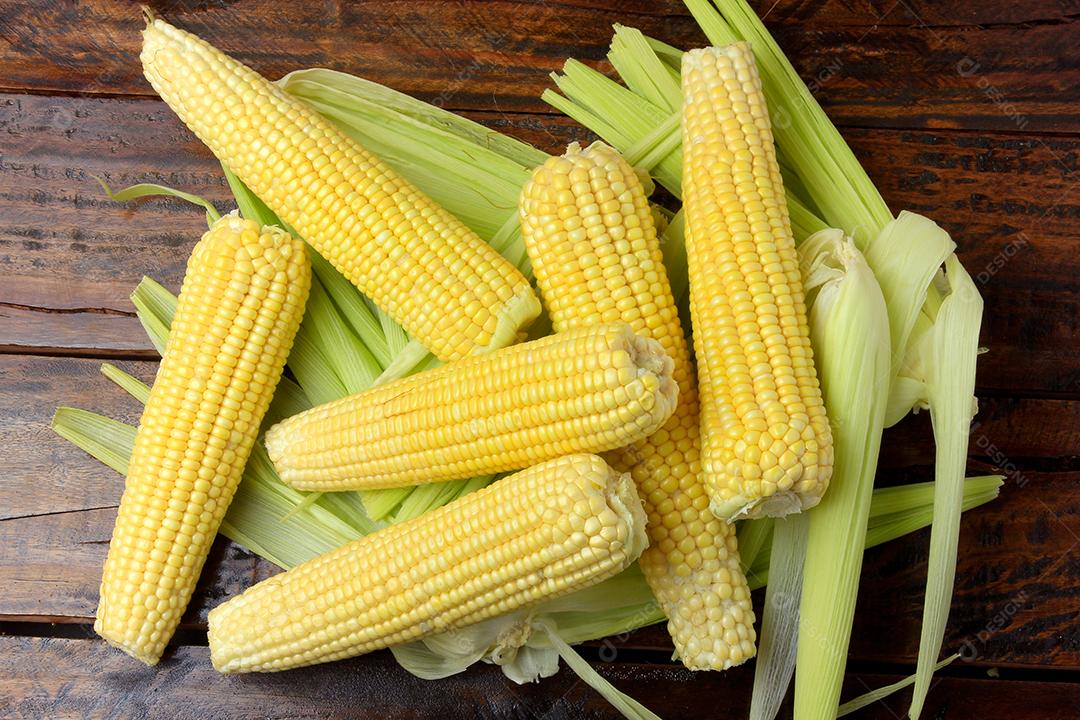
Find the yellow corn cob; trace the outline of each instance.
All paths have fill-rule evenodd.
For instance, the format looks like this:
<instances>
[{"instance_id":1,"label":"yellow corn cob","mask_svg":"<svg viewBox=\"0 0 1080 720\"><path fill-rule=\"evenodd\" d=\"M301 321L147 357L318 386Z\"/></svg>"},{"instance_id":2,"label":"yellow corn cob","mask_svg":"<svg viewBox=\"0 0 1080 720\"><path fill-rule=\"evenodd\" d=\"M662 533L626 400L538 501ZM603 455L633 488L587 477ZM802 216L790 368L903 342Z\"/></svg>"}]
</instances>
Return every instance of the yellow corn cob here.
<instances>
[{"instance_id":1,"label":"yellow corn cob","mask_svg":"<svg viewBox=\"0 0 1080 720\"><path fill-rule=\"evenodd\" d=\"M813 361L802 283L766 106L753 56L746 42L723 47L693 50L683 55L683 186L692 319L702 410L702 466L714 513L723 518L779 516L816 506L828 486L832 465L832 440Z\"/></svg>"},{"instance_id":2,"label":"yellow corn cob","mask_svg":"<svg viewBox=\"0 0 1080 720\"><path fill-rule=\"evenodd\" d=\"M266 447L282 480L297 489L325 491L395 487L479 476L518 469L571 453L608 451L649 435L668 419L677 403L678 389L672 378L672 362L658 343L635 335L626 324L611 324L546 338L459 361L311 409L277 424L267 432Z\"/></svg>"},{"instance_id":3,"label":"yellow corn cob","mask_svg":"<svg viewBox=\"0 0 1080 720\"><path fill-rule=\"evenodd\" d=\"M734 529L711 514L699 470L698 400L688 349L669 284L646 194L633 169L612 149L598 142L582 152L575 143L561 158L552 158L536 170L523 189L521 199L522 234L556 332L567 332L599 322L627 322L636 331L657 340L674 360L674 376L680 388L678 407L666 424L654 435L608 458L615 467L631 471L647 510L650 545L639 561L646 578L668 617L668 628L683 664L694 669L724 669L754 656L754 615L746 581L741 569Z\"/></svg>"},{"instance_id":4,"label":"yellow corn cob","mask_svg":"<svg viewBox=\"0 0 1080 720\"><path fill-rule=\"evenodd\" d=\"M95 631L109 642L148 664L156 664L182 616L222 519L231 500L280 376L303 312L310 284L310 267L303 242L278 229L227 215L214 224L192 251L164 356L140 421L125 486L104 569Z\"/></svg>"},{"instance_id":5,"label":"yellow corn cob","mask_svg":"<svg viewBox=\"0 0 1080 720\"><path fill-rule=\"evenodd\" d=\"M388 527L264 581L213 610L209 616L209 643L213 665L221 672L276 671L349 657L475 623L581 589L621 572L638 557L646 543L644 516L630 477L615 472L596 455L569 455L527 469L410 521Z\"/></svg>"},{"instance_id":6,"label":"yellow corn cob","mask_svg":"<svg viewBox=\"0 0 1080 720\"><path fill-rule=\"evenodd\" d=\"M187 126L265 203L391 317L443 361L512 344L541 308L525 276L458 220L308 106L202 40L150 16L145 30L141 58L147 79Z\"/></svg>"}]
</instances>

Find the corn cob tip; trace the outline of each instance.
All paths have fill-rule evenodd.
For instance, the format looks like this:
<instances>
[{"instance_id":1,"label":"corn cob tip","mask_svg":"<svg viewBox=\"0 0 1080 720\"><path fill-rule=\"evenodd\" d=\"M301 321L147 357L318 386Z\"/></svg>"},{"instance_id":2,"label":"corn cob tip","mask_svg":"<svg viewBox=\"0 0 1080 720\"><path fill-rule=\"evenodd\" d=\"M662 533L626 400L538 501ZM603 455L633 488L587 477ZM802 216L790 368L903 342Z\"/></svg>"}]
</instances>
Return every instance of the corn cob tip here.
<instances>
[{"instance_id":1,"label":"corn cob tip","mask_svg":"<svg viewBox=\"0 0 1080 720\"><path fill-rule=\"evenodd\" d=\"M157 665L162 654L156 650L143 650L143 645L137 642L133 643L127 642L121 638L113 636L106 627L104 619L105 605L104 597L102 597L93 628L96 634L105 640L107 644L122 651L129 656L142 662L147 665L152 667Z\"/></svg>"},{"instance_id":2,"label":"corn cob tip","mask_svg":"<svg viewBox=\"0 0 1080 720\"><path fill-rule=\"evenodd\" d=\"M725 56L729 58L737 65L741 64L748 65L754 63L751 43L745 39L722 46L711 46L691 49L683 54L682 61L683 68L697 70L711 66L715 66L715 60L717 56Z\"/></svg>"},{"instance_id":3,"label":"corn cob tip","mask_svg":"<svg viewBox=\"0 0 1080 720\"><path fill-rule=\"evenodd\" d=\"M604 142L598 140L591 143L583 149L580 143L575 141L568 144L562 156L552 156L541 167L546 169L565 170L565 167L560 168L559 162L563 160L574 160L580 158L588 162L593 162L600 166L609 165L627 167L632 170L637 180L641 185L645 196L651 196L655 189L655 184L648 170L629 164L626 160L616 149ZM522 197L527 198L529 191L523 187Z\"/></svg>"}]
</instances>

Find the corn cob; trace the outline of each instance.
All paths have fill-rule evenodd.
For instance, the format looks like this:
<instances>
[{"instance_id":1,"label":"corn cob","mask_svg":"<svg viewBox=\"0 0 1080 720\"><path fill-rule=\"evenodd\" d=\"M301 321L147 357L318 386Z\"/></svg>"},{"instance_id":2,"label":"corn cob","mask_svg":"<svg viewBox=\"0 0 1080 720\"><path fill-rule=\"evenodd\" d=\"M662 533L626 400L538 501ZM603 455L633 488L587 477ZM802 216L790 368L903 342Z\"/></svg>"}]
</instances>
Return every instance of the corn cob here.
<instances>
[{"instance_id":1,"label":"corn cob","mask_svg":"<svg viewBox=\"0 0 1080 720\"><path fill-rule=\"evenodd\" d=\"M146 78L180 118L250 189L363 292L444 362L517 342L521 330L539 314L540 304L523 274L461 222L311 108L199 38L149 16L141 56Z\"/></svg>"},{"instance_id":2,"label":"corn cob","mask_svg":"<svg viewBox=\"0 0 1080 720\"><path fill-rule=\"evenodd\" d=\"M634 170L612 149L598 142L583 151L574 143L562 157L549 159L524 186L520 205L523 237L556 333L573 332L597 322L625 322L638 332L659 342L672 359L680 394L677 411L657 433L608 458L616 468L630 470L646 507L650 545L639 562L649 584L669 619L668 628L683 664L694 669L724 669L754 656L753 608L739 559L734 528L712 515L699 473L698 401L689 353L665 269L646 193Z\"/></svg>"},{"instance_id":3,"label":"corn cob","mask_svg":"<svg viewBox=\"0 0 1080 720\"><path fill-rule=\"evenodd\" d=\"M267 432L266 447L283 481L297 489L324 491L396 487L479 476L518 469L571 453L604 451L623 446L656 430L673 412L679 391L672 378L672 363L658 343L636 336L626 324L611 324L558 336L551 336L481 356L468 358L311 409L277 424Z\"/></svg>"},{"instance_id":4,"label":"corn cob","mask_svg":"<svg viewBox=\"0 0 1080 720\"><path fill-rule=\"evenodd\" d=\"M713 510L721 518L780 516L815 506L827 488L832 466L832 440L812 356L802 282L766 105L753 56L746 42L723 47L693 50L683 55L683 188L692 321L701 400L702 467Z\"/></svg>"},{"instance_id":5,"label":"corn cob","mask_svg":"<svg viewBox=\"0 0 1080 720\"><path fill-rule=\"evenodd\" d=\"M383 529L258 584L213 610L209 616L209 641L213 665L221 672L276 671L349 657L482 621L597 583L622 571L638 557L647 541L640 502L629 477L615 472L596 455L569 455L529 468L412 520Z\"/></svg>"},{"instance_id":6,"label":"corn cob","mask_svg":"<svg viewBox=\"0 0 1080 720\"><path fill-rule=\"evenodd\" d=\"M104 569L95 631L109 642L148 664L156 664L181 618L222 519L231 500L281 374L303 311L310 284L310 270L304 244L283 231L229 215L217 221L193 249L163 359L140 421L125 486Z\"/></svg>"}]
</instances>

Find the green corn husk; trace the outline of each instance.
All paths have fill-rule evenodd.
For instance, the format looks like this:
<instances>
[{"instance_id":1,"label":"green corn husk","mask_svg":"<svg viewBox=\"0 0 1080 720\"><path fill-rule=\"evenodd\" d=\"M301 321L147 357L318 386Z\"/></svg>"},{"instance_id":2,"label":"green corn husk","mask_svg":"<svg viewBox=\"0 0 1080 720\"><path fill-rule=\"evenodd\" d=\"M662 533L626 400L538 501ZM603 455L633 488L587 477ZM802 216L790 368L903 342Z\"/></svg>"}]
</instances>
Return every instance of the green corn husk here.
<instances>
[{"instance_id":1,"label":"green corn husk","mask_svg":"<svg viewBox=\"0 0 1080 720\"><path fill-rule=\"evenodd\" d=\"M114 201L125 202L145 197L164 196L180 199L203 208L206 214L208 226L212 226L221 217L215 206L207 200L199 196L181 191L170 187L157 184L147 183L133 185L116 192L100 177L92 176L101 186L105 194Z\"/></svg>"},{"instance_id":2,"label":"green corn husk","mask_svg":"<svg viewBox=\"0 0 1080 720\"><path fill-rule=\"evenodd\" d=\"M933 518L934 482L875 489L872 496L865 540L865 549L869 549L929 526ZM990 502L998 496L1003 482L1002 475L970 477L965 480L962 509L966 511ZM747 567L748 583L752 591L767 586L773 541L771 530L766 536L762 547ZM904 510L896 512L888 512L887 492L892 490L903 491Z\"/></svg>"},{"instance_id":3,"label":"green corn husk","mask_svg":"<svg viewBox=\"0 0 1080 720\"><path fill-rule=\"evenodd\" d=\"M750 720L770 720L775 717L784 698L795 667L799 622L798 607L802 593L804 560L808 538L810 513L801 513L774 521L774 540L770 555L770 568L773 580L767 587L761 628L769 628L770 632L763 634L759 641L750 711Z\"/></svg>"},{"instance_id":4,"label":"green corn husk","mask_svg":"<svg viewBox=\"0 0 1080 720\"><path fill-rule=\"evenodd\" d=\"M810 527L806 538L801 601L798 607L798 670L796 674L795 713L800 718L834 717L838 704L866 537L870 505L888 395L891 355L886 305L872 272L852 242L836 229L812 235L804 244L802 262L811 304L811 339L823 393L833 431L834 465L831 486L818 507L808 514Z\"/></svg>"},{"instance_id":5,"label":"green corn husk","mask_svg":"<svg viewBox=\"0 0 1080 720\"><path fill-rule=\"evenodd\" d=\"M975 370L983 302L974 284L954 254L947 259L941 290L932 287L933 301L924 306L925 322L918 325L901 374L910 370L913 379L921 380L926 387L925 402L930 410L936 441L934 511L918 666L909 716L914 720L919 717L942 644L952 598L962 505L962 477L966 465L971 422L976 410L974 399Z\"/></svg>"},{"instance_id":6,"label":"green corn husk","mask_svg":"<svg viewBox=\"0 0 1080 720\"><path fill-rule=\"evenodd\" d=\"M882 700L889 695L910 686L915 683L917 676L913 675L894 683L868 692L843 704L838 709L836 717L842 717ZM956 653L933 666L934 671L947 666L960 657L960 653Z\"/></svg>"}]
</instances>

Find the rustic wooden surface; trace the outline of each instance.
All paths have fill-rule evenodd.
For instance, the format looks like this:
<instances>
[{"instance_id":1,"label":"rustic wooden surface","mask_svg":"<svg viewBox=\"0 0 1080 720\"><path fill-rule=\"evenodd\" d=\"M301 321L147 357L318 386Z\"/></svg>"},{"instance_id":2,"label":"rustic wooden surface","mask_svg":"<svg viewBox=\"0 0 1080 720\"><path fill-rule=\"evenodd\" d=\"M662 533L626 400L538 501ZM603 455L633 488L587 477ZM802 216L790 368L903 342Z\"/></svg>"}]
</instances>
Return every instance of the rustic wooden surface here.
<instances>
[{"instance_id":1,"label":"rustic wooden surface","mask_svg":"<svg viewBox=\"0 0 1080 720\"><path fill-rule=\"evenodd\" d=\"M134 421L137 408L97 372L103 357L148 380L156 358L126 298L141 275L151 274L175 289L204 219L174 200L121 204L104 199L91 174L120 186L143 181L168 183L227 205L228 192L214 159L153 95L136 62L141 21L134 5L117 0L41 3L0 0L0 449L0 717L613 717L610 707L566 670L538 685L515 687L488 665L435 684L416 680L397 667L388 653L274 677L220 678L209 667L205 645L206 610L277 568L220 539L171 654L158 670L146 670L91 638L97 586L122 479L52 434L47 425L56 404L73 404ZM918 0L761 0L754 4L849 141L892 207L927 212L951 231L987 302L977 387L981 409L970 449L970 472L1003 471L1008 477L999 500L964 517L954 603L944 650L964 653L932 690L925 717L1066 717L1080 706L1080 260L1080 153L1080 3L1075 0L933 3ZM458 111L552 152L583 133L537 99L566 56L601 66L612 22L632 24L678 46L703 40L679 2L560 0L529 2L313 2L162 0L150 4L169 19L214 41L272 77L313 64L355 72ZM923 532L868 552L845 698L911 672L917 648L928 534ZM668 662L670 646L661 628L647 628L619 642L613 663L595 646L584 651L607 678L668 718L711 716L720 702L730 718L745 715L752 670L694 675ZM910 417L885 435L880 477L886 483L928 479L932 454L927 416ZM901 717L905 694L861 712L867 718Z\"/></svg>"}]
</instances>

